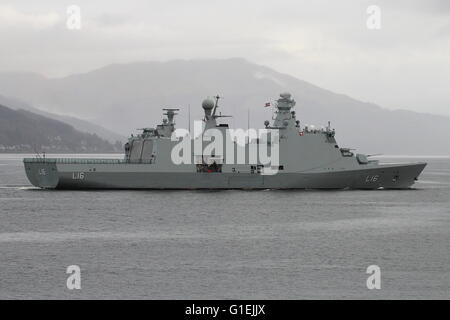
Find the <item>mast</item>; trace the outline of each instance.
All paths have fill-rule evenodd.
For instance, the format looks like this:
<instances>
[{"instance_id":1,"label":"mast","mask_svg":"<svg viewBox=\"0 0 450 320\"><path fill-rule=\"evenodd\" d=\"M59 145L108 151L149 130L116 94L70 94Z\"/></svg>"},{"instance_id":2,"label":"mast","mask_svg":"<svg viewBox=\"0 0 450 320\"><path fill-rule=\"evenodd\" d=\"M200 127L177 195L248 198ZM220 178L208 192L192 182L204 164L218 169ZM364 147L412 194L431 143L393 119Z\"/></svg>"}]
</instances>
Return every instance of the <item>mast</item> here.
<instances>
[{"instance_id":1,"label":"mast","mask_svg":"<svg viewBox=\"0 0 450 320\"><path fill-rule=\"evenodd\" d=\"M250 124L250 110L248 107L247 120L247 132L249 130Z\"/></svg>"},{"instance_id":2,"label":"mast","mask_svg":"<svg viewBox=\"0 0 450 320\"><path fill-rule=\"evenodd\" d=\"M190 133L191 131L191 117L190 104L188 104L188 129L190 135L192 133Z\"/></svg>"},{"instance_id":3,"label":"mast","mask_svg":"<svg viewBox=\"0 0 450 320\"><path fill-rule=\"evenodd\" d=\"M215 97L215 105L212 113L212 117L215 118L216 111L218 106L218 102L221 97L217 94Z\"/></svg>"},{"instance_id":4,"label":"mast","mask_svg":"<svg viewBox=\"0 0 450 320\"><path fill-rule=\"evenodd\" d=\"M249 133L250 123L250 108L248 108L247 111L248 111L247 114L247 136L248 142L246 143L250 144L250 137Z\"/></svg>"}]
</instances>

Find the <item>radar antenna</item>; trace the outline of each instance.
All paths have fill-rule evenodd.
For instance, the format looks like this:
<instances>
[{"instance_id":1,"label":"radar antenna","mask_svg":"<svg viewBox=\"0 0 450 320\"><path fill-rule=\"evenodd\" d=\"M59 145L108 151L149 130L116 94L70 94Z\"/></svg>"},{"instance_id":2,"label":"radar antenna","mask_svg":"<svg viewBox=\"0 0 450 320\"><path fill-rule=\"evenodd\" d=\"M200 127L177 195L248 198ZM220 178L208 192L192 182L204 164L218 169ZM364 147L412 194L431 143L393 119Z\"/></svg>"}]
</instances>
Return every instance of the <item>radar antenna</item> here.
<instances>
[{"instance_id":1,"label":"radar antenna","mask_svg":"<svg viewBox=\"0 0 450 320\"><path fill-rule=\"evenodd\" d=\"M177 108L163 108L162 110L169 112L171 111L175 112L173 111L178 111L181 109Z\"/></svg>"},{"instance_id":2,"label":"radar antenna","mask_svg":"<svg viewBox=\"0 0 450 320\"><path fill-rule=\"evenodd\" d=\"M174 111L178 111L181 109L177 108L163 108L164 111L167 111L162 115L166 115L169 122L169 123L173 123L173 119L176 114L179 114Z\"/></svg>"}]
</instances>

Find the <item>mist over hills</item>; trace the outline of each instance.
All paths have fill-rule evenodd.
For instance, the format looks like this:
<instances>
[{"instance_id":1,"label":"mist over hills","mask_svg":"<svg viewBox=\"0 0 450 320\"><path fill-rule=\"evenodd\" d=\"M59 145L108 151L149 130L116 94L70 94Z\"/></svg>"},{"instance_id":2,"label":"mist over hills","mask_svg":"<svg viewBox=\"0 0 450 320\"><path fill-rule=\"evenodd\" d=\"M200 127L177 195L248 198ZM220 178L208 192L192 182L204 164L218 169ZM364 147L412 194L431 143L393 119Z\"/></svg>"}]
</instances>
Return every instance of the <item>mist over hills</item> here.
<instances>
[{"instance_id":1,"label":"mist over hills","mask_svg":"<svg viewBox=\"0 0 450 320\"><path fill-rule=\"evenodd\" d=\"M23 152L32 153L36 152L71 153L87 153L116 152L121 151L121 144L114 145L96 135L78 131L68 124L52 119L24 110L13 110L0 104L0 152Z\"/></svg>"},{"instance_id":2,"label":"mist over hills","mask_svg":"<svg viewBox=\"0 0 450 320\"><path fill-rule=\"evenodd\" d=\"M94 124L88 121L77 118L72 116L68 116L56 114L44 111L40 109L34 107L24 102L17 99L7 97L0 95L0 104L8 107L15 110L26 110L39 115L66 123L74 127L77 131L85 132L98 135L99 137L108 141L113 144L116 144L117 142L124 143L126 137L118 134L99 125Z\"/></svg>"},{"instance_id":3,"label":"mist over hills","mask_svg":"<svg viewBox=\"0 0 450 320\"><path fill-rule=\"evenodd\" d=\"M330 120L337 132L336 136L340 146L355 147L361 152L390 154L435 155L450 155L450 117L419 113L402 110L391 111L370 103L359 101L345 95L334 93L288 75L237 58L221 60L177 60L166 62L146 62L110 65L87 73L77 74L62 78L47 78L36 74L20 73L0 73L0 94L20 99L39 109L84 119L125 136L142 127L152 127L161 121L162 114L161 107L177 107L181 109L177 121L178 127L188 128L188 105L191 110L191 119L200 119L202 115L201 102L207 96L218 94L224 97L220 102L220 112L235 116L226 120L233 127L247 127L247 109L251 113L250 126L257 128L262 128L265 119L271 120L271 108L264 108L264 103L275 100L281 92L288 91L292 93L297 102L296 113L302 124L325 125Z\"/></svg>"}]
</instances>

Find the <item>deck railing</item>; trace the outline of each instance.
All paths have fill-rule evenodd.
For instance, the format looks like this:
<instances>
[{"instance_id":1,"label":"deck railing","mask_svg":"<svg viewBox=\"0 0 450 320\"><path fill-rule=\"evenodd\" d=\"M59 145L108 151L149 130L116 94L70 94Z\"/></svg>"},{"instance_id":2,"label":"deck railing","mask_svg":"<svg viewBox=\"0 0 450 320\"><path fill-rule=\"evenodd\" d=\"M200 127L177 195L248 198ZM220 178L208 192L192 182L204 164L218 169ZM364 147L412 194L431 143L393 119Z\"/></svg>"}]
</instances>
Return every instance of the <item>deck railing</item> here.
<instances>
[{"instance_id":1,"label":"deck railing","mask_svg":"<svg viewBox=\"0 0 450 320\"><path fill-rule=\"evenodd\" d=\"M25 163L46 163L69 164L150 164L154 163L154 160L135 160L113 159L93 159L71 158L24 158L23 161Z\"/></svg>"}]
</instances>

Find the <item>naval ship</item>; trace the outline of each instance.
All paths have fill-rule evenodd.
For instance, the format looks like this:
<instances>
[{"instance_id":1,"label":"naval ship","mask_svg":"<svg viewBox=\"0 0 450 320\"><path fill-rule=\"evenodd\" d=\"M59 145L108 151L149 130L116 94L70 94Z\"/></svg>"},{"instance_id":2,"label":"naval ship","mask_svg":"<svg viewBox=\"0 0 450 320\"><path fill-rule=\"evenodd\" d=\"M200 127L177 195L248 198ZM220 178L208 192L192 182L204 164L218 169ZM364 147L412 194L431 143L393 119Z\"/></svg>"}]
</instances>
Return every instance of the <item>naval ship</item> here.
<instances>
[{"instance_id":1,"label":"naval ship","mask_svg":"<svg viewBox=\"0 0 450 320\"><path fill-rule=\"evenodd\" d=\"M406 189L412 186L427 163L383 163L365 154L355 153L353 149L339 147L335 137L336 131L329 126L318 129L312 126L301 126L294 110L295 102L290 93L282 93L274 104L274 114L272 123L265 121L265 129L277 131L279 137L276 142L279 158L275 168L264 163L259 159L249 161L251 148L261 142L256 139L247 138L243 143L245 159L244 163L236 162L238 143L232 139L232 159L228 161L223 153L205 153L205 135L211 128L227 136L229 125L222 122L224 117L218 110L219 97L205 99L202 104L204 115L199 135L195 136L175 137L176 130L174 118L178 109L163 109L165 117L162 122L154 128L146 128L136 135L132 134L124 148L124 157L120 159L107 159L95 158L87 159L35 157L23 159L26 174L30 182L36 187L48 189ZM190 146L189 151L183 151L186 161L179 163L173 160L173 151L183 138L194 144L200 142L200 148ZM267 138L266 145L273 146Z\"/></svg>"}]
</instances>

